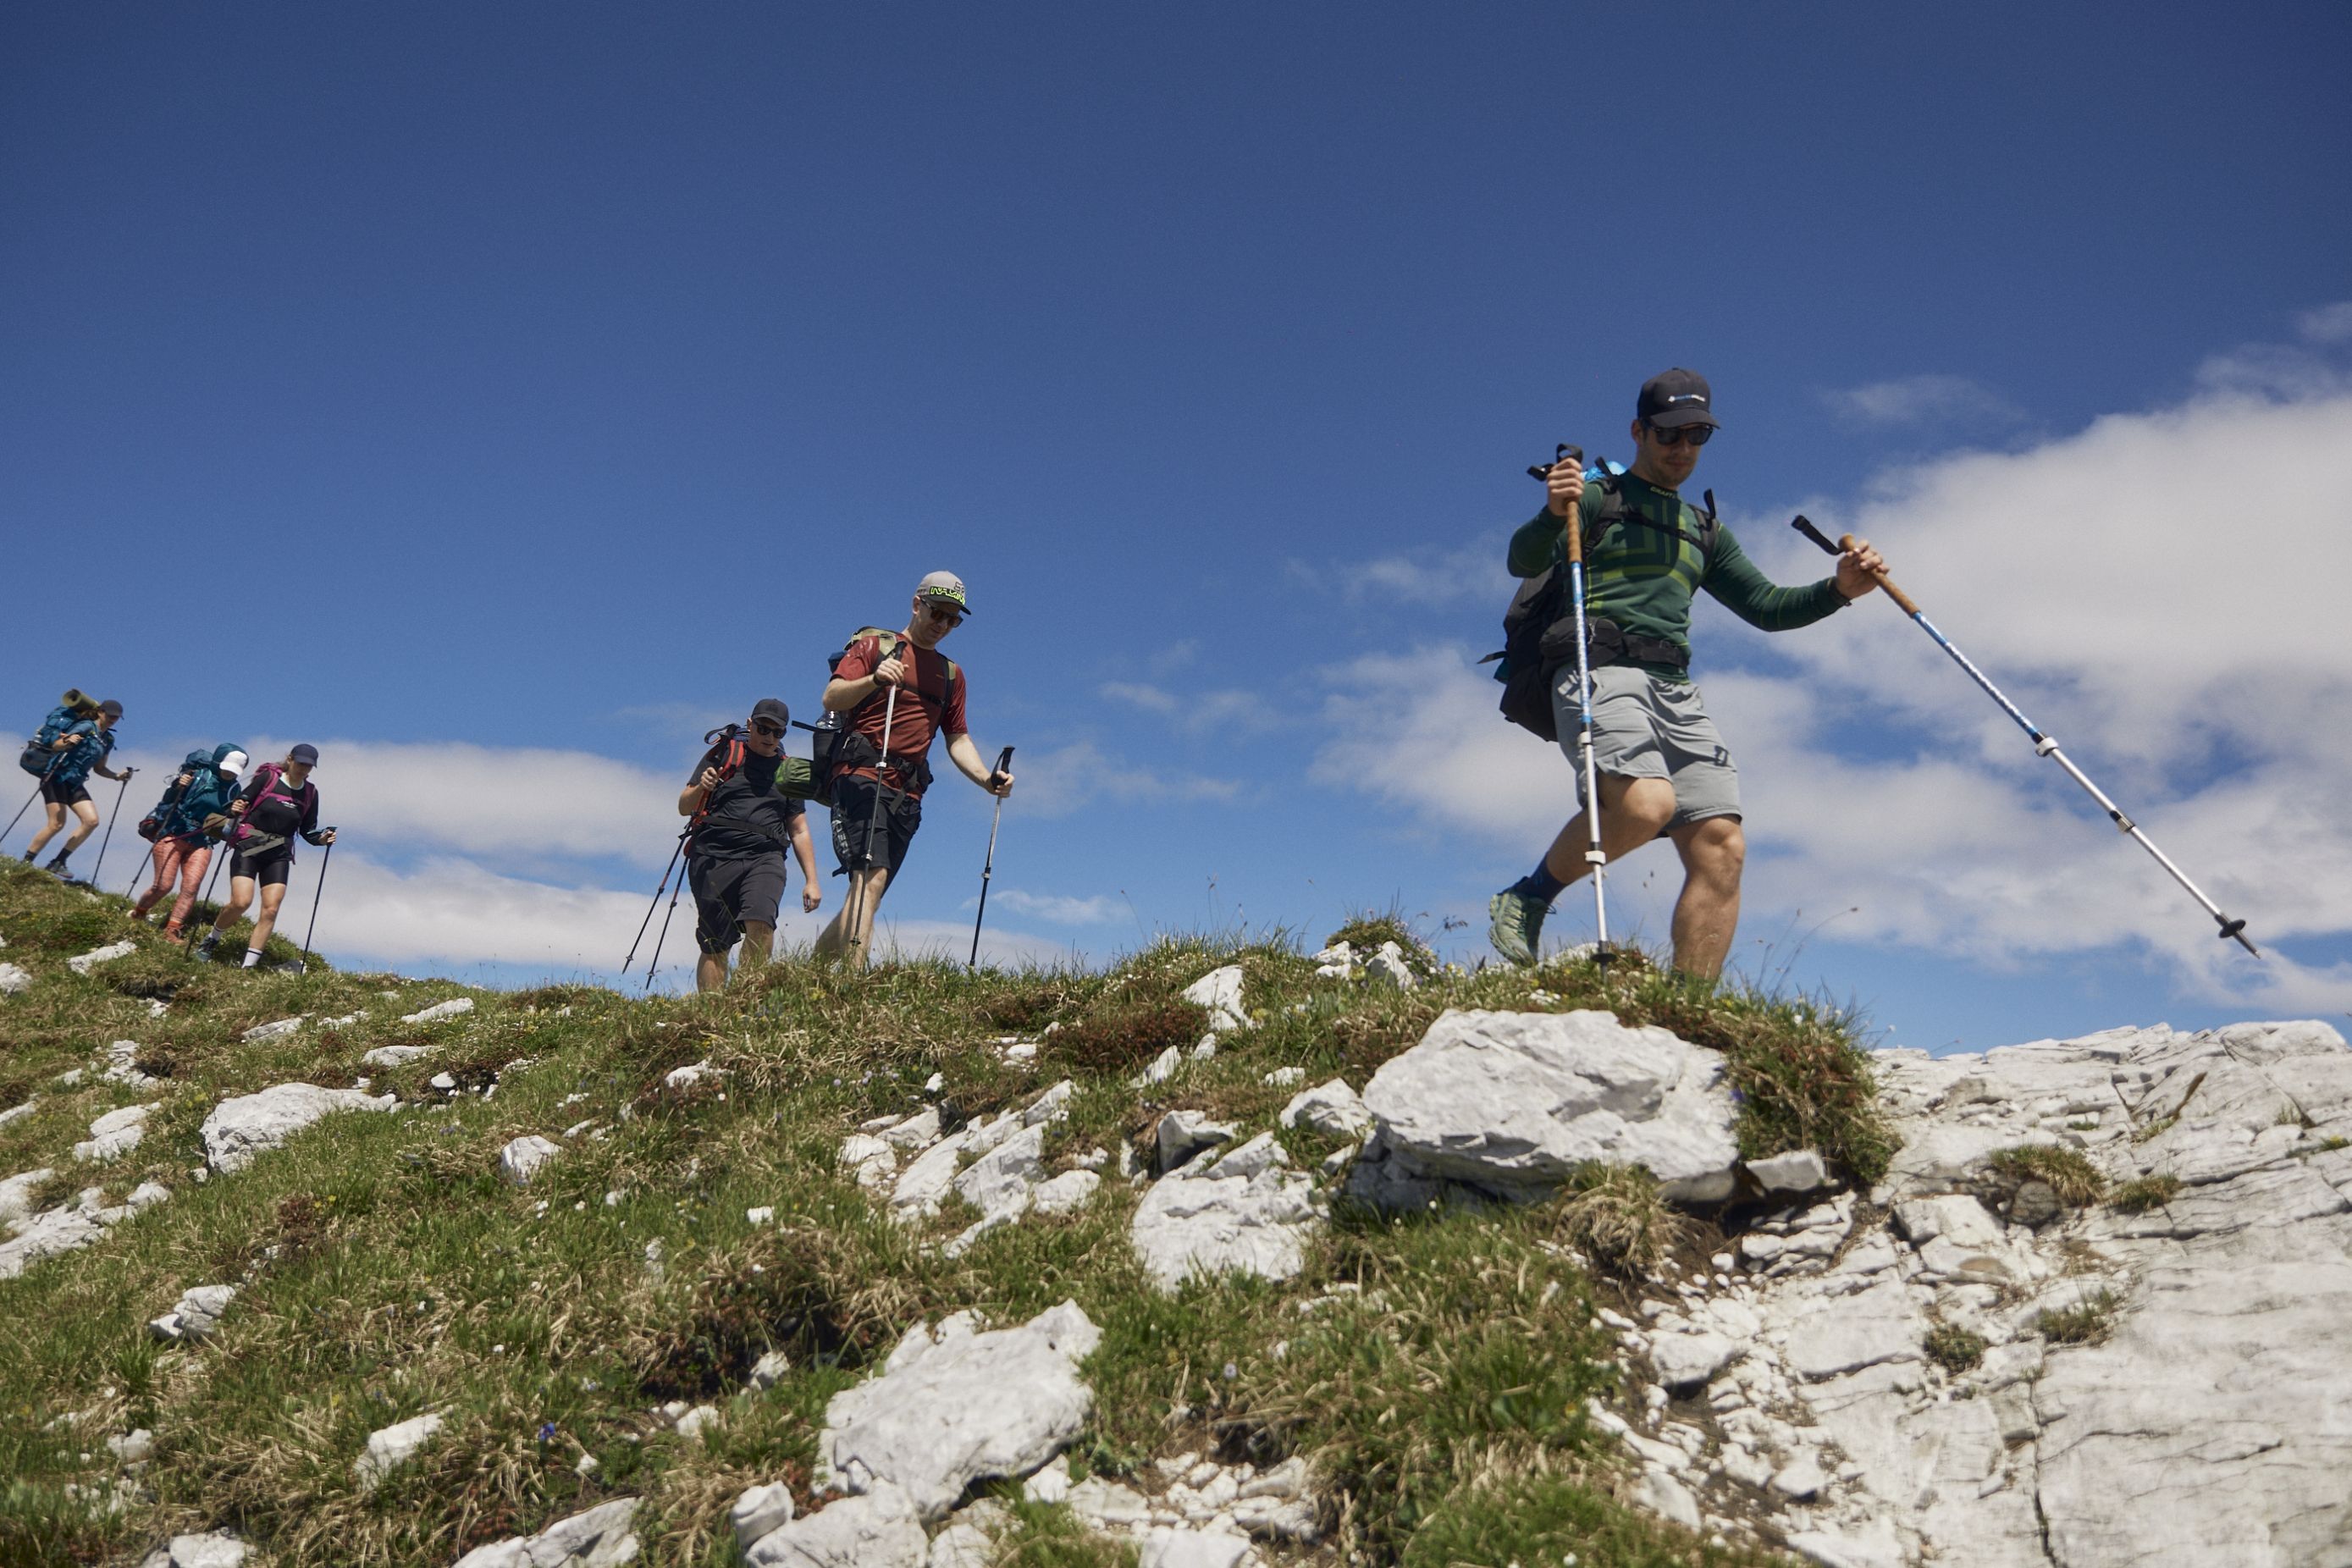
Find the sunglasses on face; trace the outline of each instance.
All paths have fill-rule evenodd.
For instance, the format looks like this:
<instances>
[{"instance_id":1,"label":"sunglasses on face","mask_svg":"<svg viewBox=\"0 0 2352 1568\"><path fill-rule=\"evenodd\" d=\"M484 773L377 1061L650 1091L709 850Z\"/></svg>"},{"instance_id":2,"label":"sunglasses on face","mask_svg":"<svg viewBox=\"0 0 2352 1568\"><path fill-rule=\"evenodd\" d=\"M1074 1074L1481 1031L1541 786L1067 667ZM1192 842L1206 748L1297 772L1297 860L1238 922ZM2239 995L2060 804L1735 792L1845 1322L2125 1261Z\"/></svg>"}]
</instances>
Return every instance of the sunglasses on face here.
<instances>
[{"instance_id":1,"label":"sunglasses on face","mask_svg":"<svg viewBox=\"0 0 2352 1568\"><path fill-rule=\"evenodd\" d=\"M783 729L764 721L752 723L751 729L754 734L767 738L781 738L784 733Z\"/></svg>"},{"instance_id":2,"label":"sunglasses on face","mask_svg":"<svg viewBox=\"0 0 2352 1568\"><path fill-rule=\"evenodd\" d=\"M943 605L932 605L927 608L927 616L933 622L951 627L961 625L964 617L962 614L950 606Z\"/></svg>"},{"instance_id":3,"label":"sunglasses on face","mask_svg":"<svg viewBox=\"0 0 2352 1568\"><path fill-rule=\"evenodd\" d=\"M1671 447L1685 444L1695 447L1706 445L1715 433L1715 426L1700 425L1667 429L1653 425L1649 427L1654 437L1660 446Z\"/></svg>"}]
</instances>

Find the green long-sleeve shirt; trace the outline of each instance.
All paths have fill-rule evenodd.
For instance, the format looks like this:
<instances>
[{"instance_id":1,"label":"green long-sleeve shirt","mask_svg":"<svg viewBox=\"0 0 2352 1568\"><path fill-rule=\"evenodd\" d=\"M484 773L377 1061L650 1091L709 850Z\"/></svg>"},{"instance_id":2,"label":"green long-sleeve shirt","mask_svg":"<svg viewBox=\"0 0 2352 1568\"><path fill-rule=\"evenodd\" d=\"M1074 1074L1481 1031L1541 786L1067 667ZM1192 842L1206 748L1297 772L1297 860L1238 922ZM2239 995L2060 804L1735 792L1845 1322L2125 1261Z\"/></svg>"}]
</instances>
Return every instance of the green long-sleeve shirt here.
<instances>
[{"instance_id":1,"label":"green long-sleeve shirt","mask_svg":"<svg viewBox=\"0 0 2352 1568\"><path fill-rule=\"evenodd\" d=\"M1693 594L1701 587L1742 619L1768 632L1792 629L1819 621L1848 604L1831 578L1802 587L1776 586L1748 559L1728 527L1720 527L1710 555L1704 557L1695 543L1653 528L1621 520L1597 540L1590 538L1590 526L1604 501L1601 482L1588 482L1579 508L1586 535L1587 616L1609 619L1629 633L1675 642L1687 653ZM1657 488L1629 473L1618 478L1624 509L1699 537L1704 518L1672 490ZM1513 575L1531 578L1553 563L1563 539L1563 521L1547 509L1515 531L1507 562ZM1643 665L1652 673L1675 679L1684 673L1668 666Z\"/></svg>"}]
</instances>

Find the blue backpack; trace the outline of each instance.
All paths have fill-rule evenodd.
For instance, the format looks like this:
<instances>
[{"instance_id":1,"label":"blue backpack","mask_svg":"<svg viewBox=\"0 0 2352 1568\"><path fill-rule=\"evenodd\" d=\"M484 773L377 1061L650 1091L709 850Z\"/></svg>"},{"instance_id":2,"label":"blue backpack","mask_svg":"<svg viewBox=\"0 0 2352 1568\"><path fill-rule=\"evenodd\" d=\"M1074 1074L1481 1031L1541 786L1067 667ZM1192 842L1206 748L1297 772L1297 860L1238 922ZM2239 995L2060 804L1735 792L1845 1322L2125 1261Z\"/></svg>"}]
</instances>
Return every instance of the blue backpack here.
<instances>
[{"instance_id":1,"label":"blue backpack","mask_svg":"<svg viewBox=\"0 0 2352 1568\"><path fill-rule=\"evenodd\" d=\"M46 780L59 759L68 753L50 751L55 742L78 723L92 721L99 715L99 704L76 689L67 689L60 706L51 710L20 756L20 765L25 772Z\"/></svg>"}]
</instances>

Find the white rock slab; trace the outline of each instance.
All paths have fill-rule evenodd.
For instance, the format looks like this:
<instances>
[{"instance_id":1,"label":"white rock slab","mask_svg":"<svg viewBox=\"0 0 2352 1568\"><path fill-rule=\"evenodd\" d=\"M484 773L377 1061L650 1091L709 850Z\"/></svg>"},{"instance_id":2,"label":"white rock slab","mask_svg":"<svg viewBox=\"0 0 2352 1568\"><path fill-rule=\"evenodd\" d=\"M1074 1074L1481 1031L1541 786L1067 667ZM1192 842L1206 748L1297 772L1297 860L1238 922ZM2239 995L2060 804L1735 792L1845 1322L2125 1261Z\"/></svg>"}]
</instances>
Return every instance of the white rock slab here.
<instances>
[{"instance_id":1,"label":"white rock slab","mask_svg":"<svg viewBox=\"0 0 2352 1568\"><path fill-rule=\"evenodd\" d=\"M1304 1268L1306 1241L1321 1224L1310 1178L1289 1168L1281 1146L1266 1132L1213 1161L1198 1160L1150 1187L1131 1221L1130 1240L1139 1259L1160 1289L1173 1292L1190 1275L1234 1270L1276 1279L1291 1278Z\"/></svg>"},{"instance_id":2,"label":"white rock slab","mask_svg":"<svg viewBox=\"0 0 2352 1568\"><path fill-rule=\"evenodd\" d=\"M1370 1131L1375 1120L1360 1096L1342 1079L1338 1078L1297 1094L1286 1105L1278 1119L1283 1127L1305 1126L1335 1136L1359 1139Z\"/></svg>"},{"instance_id":3,"label":"white rock slab","mask_svg":"<svg viewBox=\"0 0 2352 1568\"><path fill-rule=\"evenodd\" d=\"M454 1568L614 1568L636 1559L639 1544L630 1526L640 1500L623 1497L563 1520L535 1535L512 1539L476 1548L458 1560Z\"/></svg>"},{"instance_id":4,"label":"white rock slab","mask_svg":"<svg viewBox=\"0 0 2352 1568\"><path fill-rule=\"evenodd\" d=\"M234 1285L198 1286L184 1291L173 1310L150 1322L150 1329L157 1338L169 1342L181 1342L200 1341L211 1336L237 1291Z\"/></svg>"},{"instance_id":5,"label":"white rock slab","mask_svg":"<svg viewBox=\"0 0 2352 1568\"><path fill-rule=\"evenodd\" d=\"M1181 994L1183 1000L1196 1004L1207 1010L1209 1028L1222 1035L1248 1029L1254 1026L1244 1007L1244 971L1239 964L1223 966L1201 977Z\"/></svg>"},{"instance_id":6,"label":"white rock slab","mask_svg":"<svg viewBox=\"0 0 2352 1568\"><path fill-rule=\"evenodd\" d=\"M780 1481L751 1488L740 1494L730 1510L730 1519L739 1547L748 1550L761 1539L793 1521L795 1511L793 1499L788 1485Z\"/></svg>"},{"instance_id":7,"label":"white rock slab","mask_svg":"<svg viewBox=\"0 0 2352 1568\"><path fill-rule=\"evenodd\" d=\"M87 975L93 967L129 956L136 951L135 943L129 939L98 948L68 959L68 967L77 974Z\"/></svg>"},{"instance_id":8,"label":"white rock slab","mask_svg":"<svg viewBox=\"0 0 2352 1568\"><path fill-rule=\"evenodd\" d=\"M24 968L13 963L0 963L0 994L16 994L27 989L31 983L31 976Z\"/></svg>"},{"instance_id":9,"label":"white rock slab","mask_svg":"<svg viewBox=\"0 0 2352 1568\"><path fill-rule=\"evenodd\" d=\"M1434 1022L1419 1044L1380 1068L1362 1097L1380 1124L1390 1163L1426 1176L1460 1181L1508 1196L1531 1198L1554 1189L1580 1165L1591 1161L1641 1166L1656 1175L1666 1196L1709 1203L1730 1195L1739 1155L1731 1131L1737 1110L1723 1081L1723 1057L1656 1027L1625 1028L1610 1013L1590 1010L1547 1014L1448 1010Z\"/></svg>"},{"instance_id":10,"label":"white rock slab","mask_svg":"<svg viewBox=\"0 0 2352 1568\"><path fill-rule=\"evenodd\" d=\"M1748 1170L1768 1194L1804 1194L1830 1184L1828 1165L1818 1152L1811 1150L1797 1150L1746 1163Z\"/></svg>"},{"instance_id":11,"label":"white rock slab","mask_svg":"<svg viewBox=\"0 0 2352 1568\"><path fill-rule=\"evenodd\" d=\"M1203 1111L1179 1109L1162 1116L1155 1131L1159 1166L1163 1173L1180 1168L1203 1150L1230 1141L1238 1130L1234 1126L1212 1121Z\"/></svg>"},{"instance_id":12,"label":"white rock slab","mask_svg":"<svg viewBox=\"0 0 2352 1568\"><path fill-rule=\"evenodd\" d=\"M0 1226L33 1215L32 1193L56 1174L50 1168L38 1168L0 1181Z\"/></svg>"},{"instance_id":13,"label":"white rock slab","mask_svg":"<svg viewBox=\"0 0 2352 1568\"><path fill-rule=\"evenodd\" d=\"M1676 1394L1687 1394L1707 1384L1739 1353L1739 1346L1724 1335L1706 1331L1659 1333L1651 1342L1650 1357L1660 1384Z\"/></svg>"},{"instance_id":14,"label":"white rock slab","mask_svg":"<svg viewBox=\"0 0 2352 1568\"><path fill-rule=\"evenodd\" d=\"M986 1216L1017 1201L1025 1208L1029 1189L1045 1177L1042 1155L1047 1128L1040 1125L1025 1127L974 1163L955 1178L954 1190Z\"/></svg>"},{"instance_id":15,"label":"white rock slab","mask_svg":"<svg viewBox=\"0 0 2352 1568\"><path fill-rule=\"evenodd\" d=\"M1064 1173L1039 1184L1031 1194L1033 1212L1043 1215L1058 1215L1076 1211L1089 1202L1100 1185L1101 1178L1095 1171L1080 1169Z\"/></svg>"},{"instance_id":16,"label":"white rock slab","mask_svg":"<svg viewBox=\"0 0 2352 1568\"><path fill-rule=\"evenodd\" d=\"M381 1068L397 1067L429 1054L430 1047L422 1046L392 1045L373 1048L363 1054L362 1060L364 1065Z\"/></svg>"},{"instance_id":17,"label":"white rock slab","mask_svg":"<svg viewBox=\"0 0 2352 1568\"><path fill-rule=\"evenodd\" d=\"M85 1163L111 1160L137 1147L143 1141L146 1121L154 1107L138 1104L109 1112L94 1120L89 1126L90 1140L75 1144L72 1151L74 1160Z\"/></svg>"},{"instance_id":18,"label":"white rock slab","mask_svg":"<svg viewBox=\"0 0 2352 1568\"><path fill-rule=\"evenodd\" d=\"M353 1468L355 1480L362 1493L373 1492L388 1474L413 1458L442 1428L443 1419L438 1414L428 1413L371 1433Z\"/></svg>"},{"instance_id":19,"label":"white rock slab","mask_svg":"<svg viewBox=\"0 0 2352 1568\"><path fill-rule=\"evenodd\" d=\"M5 1127L17 1121L28 1118L37 1111L40 1097L35 1096L17 1105L0 1111L0 1127Z\"/></svg>"},{"instance_id":20,"label":"white rock slab","mask_svg":"<svg viewBox=\"0 0 2352 1568\"><path fill-rule=\"evenodd\" d=\"M880 1482L866 1493L839 1499L814 1514L800 1517L762 1537L745 1554L751 1568L926 1568L929 1546L923 1526L910 1500L898 1487Z\"/></svg>"},{"instance_id":21,"label":"white rock slab","mask_svg":"<svg viewBox=\"0 0 2352 1568\"><path fill-rule=\"evenodd\" d=\"M201 1129L211 1168L223 1173L243 1169L259 1152L279 1146L285 1140L326 1116L342 1110L390 1111L398 1102L395 1095L371 1096L357 1090L331 1089L303 1083L288 1083L250 1095L223 1100L206 1118Z\"/></svg>"},{"instance_id":22,"label":"white rock slab","mask_svg":"<svg viewBox=\"0 0 2352 1568\"><path fill-rule=\"evenodd\" d=\"M511 1184L527 1185L540 1169L562 1152L559 1144L541 1135L526 1135L509 1142L501 1150L499 1161L501 1176Z\"/></svg>"},{"instance_id":23,"label":"white rock slab","mask_svg":"<svg viewBox=\"0 0 2352 1568\"><path fill-rule=\"evenodd\" d=\"M1248 1537L1222 1531L1164 1528L1153 1530L1142 1542L1139 1568L1244 1568L1259 1561Z\"/></svg>"},{"instance_id":24,"label":"white rock slab","mask_svg":"<svg viewBox=\"0 0 2352 1568\"><path fill-rule=\"evenodd\" d=\"M471 997L459 997L442 1002L411 1014L400 1016L399 1021L405 1024L418 1024L435 1022L469 1013L475 1010L476 1004Z\"/></svg>"},{"instance_id":25,"label":"white rock slab","mask_svg":"<svg viewBox=\"0 0 2352 1568\"><path fill-rule=\"evenodd\" d=\"M292 1017L256 1026L245 1031L239 1038L246 1043L260 1043L287 1037L299 1030L307 1019L307 1016L297 1016Z\"/></svg>"},{"instance_id":26,"label":"white rock slab","mask_svg":"<svg viewBox=\"0 0 2352 1568\"><path fill-rule=\"evenodd\" d=\"M933 1331L918 1324L894 1351L882 1375L834 1396L819 1442L819 1486L837 1483L856 1494L886 1483L902 1489L916 1513L928 1521L941 1519L976 1479L1027 1475L1061 1449L1080 1429L1091 1407L1092 1393L1076 1375L1076 1366L1099 1342L1100 1331L1074 1302L1066 1301L1015 1329L980 1332L963 1314L945 1320Z\"/></svg>"},{"instance_id":27,"label":"white rock slab","mask_svg":"<svg viewBox=\"0 0 2352 1568\"><path fill-rule=\"evenodd\" d=\"M164 1548L150 1555L142 1568L239 1568L247 1561L251 1549L247 1543L226 1532L203 1532L173 1536Z\"/></svg>"}]
</instances>

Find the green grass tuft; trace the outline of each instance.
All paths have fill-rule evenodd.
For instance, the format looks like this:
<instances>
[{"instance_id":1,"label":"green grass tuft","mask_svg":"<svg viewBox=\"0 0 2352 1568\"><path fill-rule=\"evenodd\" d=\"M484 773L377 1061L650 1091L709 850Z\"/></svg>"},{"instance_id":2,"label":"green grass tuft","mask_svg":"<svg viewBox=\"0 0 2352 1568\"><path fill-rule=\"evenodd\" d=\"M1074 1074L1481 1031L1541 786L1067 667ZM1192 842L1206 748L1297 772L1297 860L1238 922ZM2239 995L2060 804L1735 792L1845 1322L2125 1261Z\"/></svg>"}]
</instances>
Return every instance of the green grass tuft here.
<instances>
[{"instance_id":1,"label":"green grass tuft","mask_svg":"<svg viewBox=\"0 0 2352 1568\"><path fill-rule=\"evenodd\" d=\"M1980 1364L1988 1342L1979 1334L1956 1325L1938 1324L1928 1332L1922 1344L1927 1356L1948 1372L1956 1374L1966 1372Z\"/></svg>"},{"instance_id":2,"label":"green grass tuft","mask_svg":"<svg viewBox=\"0 0 2352 1568\"><path fill-rule=\"evenodd\" d=\"M2183 1184L2178 1177L2170 1174L2151 1174L2135 1178L2117 1186L2107 1199L2108 1206L2125 1214L2140 1214L2163 1206L2178 1194Z\"/></svg>"},{"instance_id":3,"label":"green grass tuft","mask_svg":"<svg viewBox=\"0 0 2352 1568\"><path fill-rule=\"evenodd\" d=\"M1552 1204L1559 1235L1608 1272L1638 1279L1654 1273L1691 1229L1688 1221L1661 1196L1656 1177L1643 1168L1592 1163L1580 1166Z\"/></svg>"},{"instance_id":4,"label":"green grass tuft","mask_svg":"<svg viewBox=\"0 0 2352 1568\"><path fill-rule=\"evenodd\" d=\"M2032 1144L2001 1149L1989 1155L1988 1163L1995 1174L2012 1184L2036 1179L2050 1186L2062 1205L2079 1206L2096 1201L2105 1190L2106 1178L2080 1150L2048 1144Z\"/></svg>"},{"instance_id":5,"label":"green grass tuft","mask_svg":"<svg viewBox=\"0 0 2352 1568\"><path fill-rule=\"evenodd\" d=\"M2066 1310L2045 1310L2036 1316L2033 1330L2053 1344L2094 1344L2104 1342L2109 1335L2120 1301L2111 1291L2104 1290Z\"/></svg>"}]
</instances>

